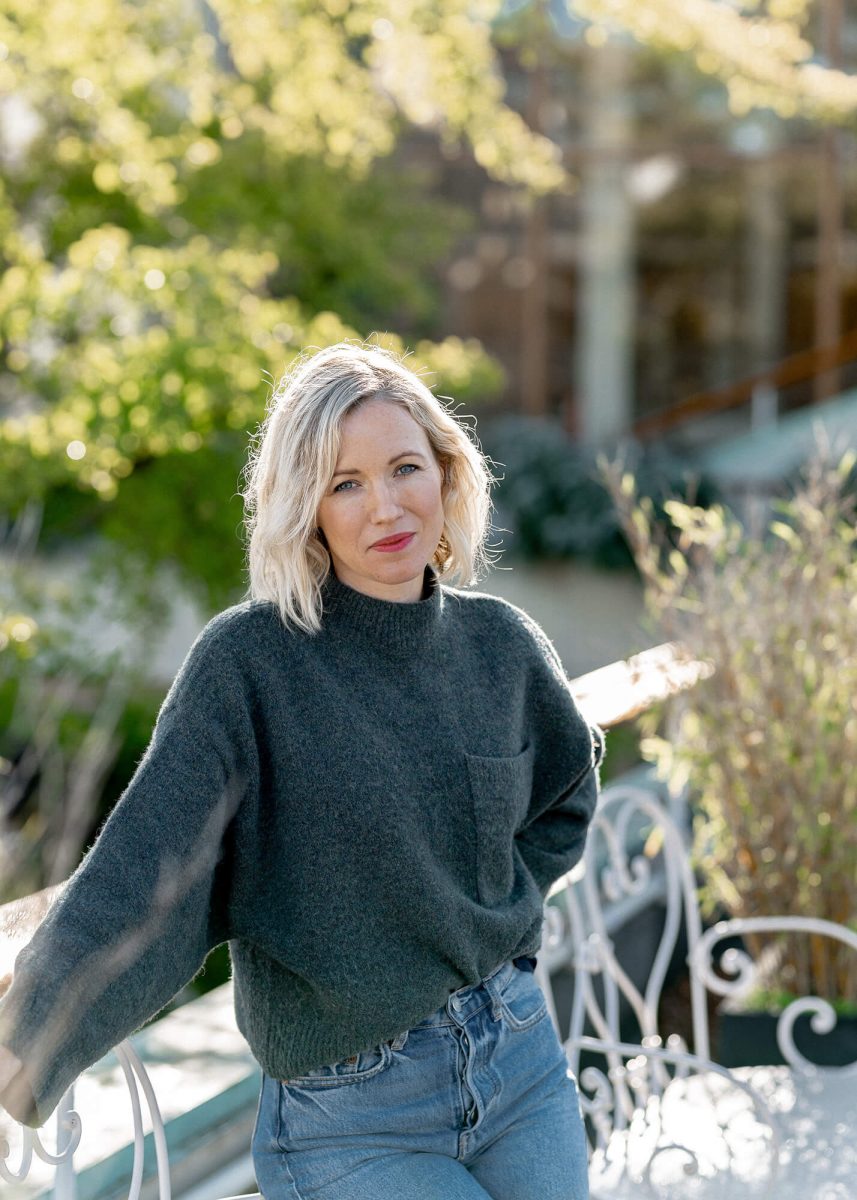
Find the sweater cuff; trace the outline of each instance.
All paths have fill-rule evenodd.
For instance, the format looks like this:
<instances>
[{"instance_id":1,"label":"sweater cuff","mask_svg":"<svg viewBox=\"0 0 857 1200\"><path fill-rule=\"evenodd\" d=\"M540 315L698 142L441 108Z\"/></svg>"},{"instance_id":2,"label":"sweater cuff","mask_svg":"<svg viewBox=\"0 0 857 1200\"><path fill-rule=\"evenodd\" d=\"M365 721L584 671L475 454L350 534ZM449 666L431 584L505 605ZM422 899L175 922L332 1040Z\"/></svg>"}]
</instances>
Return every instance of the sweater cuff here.
<instances>
[{"instance_id":1,"label":"sweater cuff","mask_svg":"<svg viewBox=\"0 0 857 1200\"><path fill-rule=\"evenodd\" d=\"M44 1125L56 1108L71 1082L80 1073L76 1064L66 1063L66 1044L64 1038L53 1047L49 1058L45 1055L40 1034L51 1014L38 1003L42 996L37 987L27 987L25 980L26 970L20 969L14 973L11 987L0 1002L0 1041L22 1064L27 1083L21 1088L20 1073L13 1078L0 1093L0 1103L18 1123L35 1129ZM72 1073L70 1078L62 1079L61 1066Z\"/></svg>"}]
</instances>

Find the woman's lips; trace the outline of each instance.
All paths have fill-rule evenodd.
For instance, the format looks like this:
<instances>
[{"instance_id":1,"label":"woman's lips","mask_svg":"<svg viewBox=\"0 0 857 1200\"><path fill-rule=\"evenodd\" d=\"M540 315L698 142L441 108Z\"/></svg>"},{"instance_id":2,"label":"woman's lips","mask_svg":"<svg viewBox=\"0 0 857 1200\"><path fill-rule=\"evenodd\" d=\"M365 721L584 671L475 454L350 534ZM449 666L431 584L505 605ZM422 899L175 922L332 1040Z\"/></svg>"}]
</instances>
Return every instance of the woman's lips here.
<instances>
[{"instance_id":1,"label":"woman's lips","mask_svg":"<svg viewBox=\"0 0 857 1200\"><path fill-rule=\"evenodd\" d=\"M384 552L393 552L403 550L413 539L416 533L409 533L401 537L394 541L390 541L375 544L371 548L377 551Z\"/></svg>"}]
</instances>

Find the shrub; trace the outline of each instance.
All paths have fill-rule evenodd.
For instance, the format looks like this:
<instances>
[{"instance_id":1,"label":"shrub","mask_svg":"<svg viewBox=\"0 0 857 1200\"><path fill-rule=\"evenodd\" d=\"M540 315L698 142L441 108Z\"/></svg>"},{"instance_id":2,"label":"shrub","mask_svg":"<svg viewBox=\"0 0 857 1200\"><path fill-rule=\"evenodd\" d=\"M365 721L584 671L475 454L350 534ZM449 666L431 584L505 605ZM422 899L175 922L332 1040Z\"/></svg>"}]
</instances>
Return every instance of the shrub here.
<instances>
[{"instance_id":1,"label":"shrub","mask_svg":"<svg viewBox=\"0 0 857 1200\"><path fill-rule=\"evenodd\" d=\"M826 919L857 930L857 575L855 501L850 482L856 456L849 452L836 466L817 453L791 497L775 499L759 534L751 534L720 504L707 511L674 499L664 505L673 529L668 533L656 523L652 499L639 496L635 479L617 462L600 464L645 584L647 605L662 629L690 658L711 664L710 675L681 697L671 740L656 736L662 705L643 717L641 750L674 789L687 783L698 806L694 852L706 880L702 898L709 913L718 904L735 917L799 915ZM754 956L768 964L770 988L832 1000L857 995L857 966L853 952L828 938L814 935L807 938L754 939Z\"/></svg>"},{"instance_id":2,"label":"shrub","mask_svg":"<svg viewBox=\"0 0 857 1200\"><path fill-rule=\"evenodd\" d=\"M598 473L594 450L571 440L558 421L510 414L488 422L482 440L484 450L493 461L499 481L494 499L496 531L507 534L505 551L510 557L528 560L584 558L606 567L633 566L633 560L612 500ZM717 495L709 479L693 475L672 453L660 445L628 443L625 453L634 463L641 485L657 504L669 496L682 495L706 505Z\"/></svg>"}]
</instances>

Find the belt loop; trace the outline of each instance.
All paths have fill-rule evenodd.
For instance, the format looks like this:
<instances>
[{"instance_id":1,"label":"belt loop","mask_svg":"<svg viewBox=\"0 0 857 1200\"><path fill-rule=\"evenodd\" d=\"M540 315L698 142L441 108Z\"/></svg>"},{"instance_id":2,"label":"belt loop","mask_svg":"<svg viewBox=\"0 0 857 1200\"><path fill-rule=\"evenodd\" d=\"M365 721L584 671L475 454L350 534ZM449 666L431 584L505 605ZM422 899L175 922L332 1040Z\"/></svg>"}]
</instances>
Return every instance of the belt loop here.
<instances>
[{"instance_id":1,"label":"belt loop","mask_svg":"<svg viewBox=\"0 0 857 1200\"><path fill-rule=\"evenodd\" d=\"M500 989L497 981L495 977L499 972L499 970L492 973L492 975L484 980L484 985L491 998L491 1006L492 1016L495 1021L500 1019L502 1011L502 1002Z\"/></svg>"},{"instance_id":2,"label":"belt loop","mask_svg":"<svg viewBox=\"0 0 857 1200\"><path fill-rule=\"evenodd\" d=\"M409 1030L406 1030L398 1034L394 1038L390 1040L389 1044L393 1050L401 1050L407 1042Z\"/></svg>"}]
</instances>

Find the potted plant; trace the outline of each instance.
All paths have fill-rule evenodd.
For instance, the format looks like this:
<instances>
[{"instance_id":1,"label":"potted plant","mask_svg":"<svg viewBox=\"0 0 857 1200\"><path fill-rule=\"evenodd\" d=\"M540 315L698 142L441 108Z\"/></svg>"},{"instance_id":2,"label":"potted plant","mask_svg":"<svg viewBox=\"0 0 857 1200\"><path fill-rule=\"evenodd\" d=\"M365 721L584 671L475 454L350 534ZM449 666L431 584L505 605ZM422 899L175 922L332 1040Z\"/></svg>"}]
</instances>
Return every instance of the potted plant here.
<instances>
[{"instance_id":1,"label":"potted plant","mask_svg":"<svg viewBox=\"0 0 857 1200\"><path fill-rule=\"evenodd\" d=\"M693 858L700 872L703 913L743 918L793 916L817 918L857 932L857 559L854 484L856 455L850 452L834 465L818 451L790 496L773 500L754 533L723 505L701 508L675 499L663 505L670 523L654 521L652 500L638 497L635 481L620 462L598 462L644 583L648 611L660 632L676 642L688 657L710 665L709 675L678 699L670 739L658 735L663 704L641 717L641 752L675 790L687 783L694 810ZM810 1015L805 1013L795 1025L795 1045L814 1061L853 1061L857 1052L857 1011L857 950L837 938L806 932L744 935L744 944L759 967L752 991L739 997L742 1010L779 1014L794 999L811 996L826 1000L837 1014L835 1034L820 1039L801 1028ZM774 1031L763 1049L754 1029L752 1054L731 1049L725 1024L734 1017L721 1012L718 1058L725 1064L780 1061ZM826 1047L838 1038L840 1048L832 1058Z\"/></svg>"}]
</instances>

